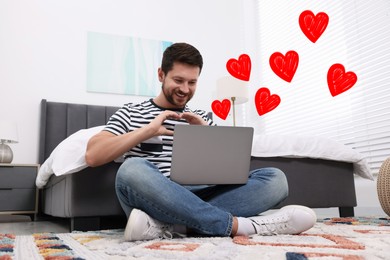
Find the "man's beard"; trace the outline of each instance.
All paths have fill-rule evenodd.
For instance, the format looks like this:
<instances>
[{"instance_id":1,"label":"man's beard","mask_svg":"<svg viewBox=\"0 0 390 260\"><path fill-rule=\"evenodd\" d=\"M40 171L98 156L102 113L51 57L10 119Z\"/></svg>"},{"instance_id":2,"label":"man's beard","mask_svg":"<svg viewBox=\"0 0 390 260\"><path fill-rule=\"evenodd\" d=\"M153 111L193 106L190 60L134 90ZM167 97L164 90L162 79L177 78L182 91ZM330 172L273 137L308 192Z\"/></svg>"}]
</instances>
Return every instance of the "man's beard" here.
<instances>
[{"instance_id":1,"label":"man's beard","mask_svg":"<svg viewBox=\"0 0 390 260\"><path fill-rule=\"evenodd\" d=\"M176 107L184 107L191 99L193 95L192 93L185 94L183 93L179 90L173 90L169 93L164 86L164 84L162 84L162 90L165 97L167 101L171 104ZM184 94L186 99L187 99L185 103L183 104L177 104L179 103L175 102L174 97L175 93L180 93Z\"/></svg>"}]
</instances>

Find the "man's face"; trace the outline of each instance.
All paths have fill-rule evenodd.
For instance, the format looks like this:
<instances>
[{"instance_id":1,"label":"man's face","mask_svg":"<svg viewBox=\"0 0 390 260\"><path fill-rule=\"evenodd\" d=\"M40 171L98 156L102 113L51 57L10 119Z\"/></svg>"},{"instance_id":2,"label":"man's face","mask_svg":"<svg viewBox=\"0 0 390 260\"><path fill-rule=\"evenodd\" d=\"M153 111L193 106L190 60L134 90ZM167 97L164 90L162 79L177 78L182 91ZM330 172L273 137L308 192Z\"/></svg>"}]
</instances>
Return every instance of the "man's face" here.
<instances>
[{"instance_id":1,"label":"man's face","mask_svg":"<svg viewBox=\"0 0 390 260\"><path fill-rule=\"evenodd\" d=\"M159 80L162 84L162 90L165 97L167 101L171 104L173 108L183 108L190 100L193 96L195 92L200 71L199 67L181 63L176 62L171 70L165 75L163 71L160 68L158 72L159 76Z\"/></svg>"}]
</instances>

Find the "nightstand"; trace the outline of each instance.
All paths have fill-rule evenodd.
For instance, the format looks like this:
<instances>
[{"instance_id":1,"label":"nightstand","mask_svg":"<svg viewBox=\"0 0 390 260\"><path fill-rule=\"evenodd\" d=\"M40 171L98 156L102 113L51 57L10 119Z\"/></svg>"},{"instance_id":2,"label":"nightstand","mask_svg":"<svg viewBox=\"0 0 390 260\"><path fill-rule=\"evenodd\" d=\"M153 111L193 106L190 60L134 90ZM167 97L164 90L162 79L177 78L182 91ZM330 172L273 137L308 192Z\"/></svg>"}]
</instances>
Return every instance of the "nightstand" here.
<instances>
[{"instance_id":1,"label":"nightstand","mask_svg":"<svg viewBox=\"0 0 390 260\"><path fill-rule=\"evenodd\" d=\"M0 214L25 214L30 216L34 220L38 210L38 190L35 184L35 182L39 168L39 164L0 164Z\"/></svg>"}]
</instances>

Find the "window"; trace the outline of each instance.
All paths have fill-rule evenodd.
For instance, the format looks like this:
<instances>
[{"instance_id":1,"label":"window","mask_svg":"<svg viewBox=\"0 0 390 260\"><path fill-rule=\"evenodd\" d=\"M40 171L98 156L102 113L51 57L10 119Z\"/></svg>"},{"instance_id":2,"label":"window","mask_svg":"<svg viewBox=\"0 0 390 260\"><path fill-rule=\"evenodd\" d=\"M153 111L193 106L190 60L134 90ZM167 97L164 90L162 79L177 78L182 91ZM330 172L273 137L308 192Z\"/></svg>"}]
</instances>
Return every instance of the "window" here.
<instances>
[{"instance_id":1,"label":"window","mask_svg":"<svg viewBox=\"0 0 390 260\"><path fill-rule=\"evenodd\" d=\"M258 85L253 88L254 92L261 87L267 87L272 93L280 96L281 102L277 108L262 116L258 115L255 106L250 106L248 120L255 128L256 133L267 134L286 134L319 135L338 140L366 156L374 174L378 173L380 165L390 154L390 2L386 0L365 1L361 0L325 1L309 1L259 0L256 7L258 16L258 26L257 51L260 58L252 68L252 74L258 73ZM291 50L297 51L299 58L299 65L290 84L283 80L270 69L269 58L275 51L284 54ZM352 88L336 96L331 96L327 82L327 74L330 67L337 63L342 64L346 70L356 73L358 79ZM309 10L316 14L323 12L329 16L329 22L326 29L318 40L314 44L305 36L299 25L299 16L304 10Z\"/></svg>"}]
</instances>

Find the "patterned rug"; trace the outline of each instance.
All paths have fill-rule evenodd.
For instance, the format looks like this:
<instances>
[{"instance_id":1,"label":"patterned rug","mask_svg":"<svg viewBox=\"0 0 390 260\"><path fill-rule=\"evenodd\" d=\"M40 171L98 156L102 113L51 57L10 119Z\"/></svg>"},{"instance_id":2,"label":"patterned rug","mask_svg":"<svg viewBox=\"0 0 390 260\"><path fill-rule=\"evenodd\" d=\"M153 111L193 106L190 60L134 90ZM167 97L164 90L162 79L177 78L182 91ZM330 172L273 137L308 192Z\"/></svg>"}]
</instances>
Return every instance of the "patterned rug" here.
<instances>
[{"instance_id":1,"label":"patterned rug","mask_svg":"<svg viewBox=\"0 0 390 260\"><path fill-rule=\"evenodd\" d=\"M45 259L49 260L86 259L101 260L112 259L273 259L301 260L308 259L343 259L347 260L364 259L390 259L390 218L334 218L320 220L312 229L300 235L258 236L252 237L218 238L205 238L191 237L168 240L159 240L132 242L123 241L123 230L111 230L88 232L77 232L60 234L48 233L42 233L29 236L17 236L10 234L0 234L0 259Z\"/></svg>"}]
</instances>

